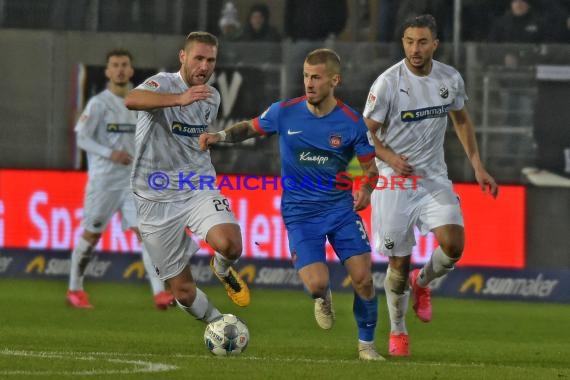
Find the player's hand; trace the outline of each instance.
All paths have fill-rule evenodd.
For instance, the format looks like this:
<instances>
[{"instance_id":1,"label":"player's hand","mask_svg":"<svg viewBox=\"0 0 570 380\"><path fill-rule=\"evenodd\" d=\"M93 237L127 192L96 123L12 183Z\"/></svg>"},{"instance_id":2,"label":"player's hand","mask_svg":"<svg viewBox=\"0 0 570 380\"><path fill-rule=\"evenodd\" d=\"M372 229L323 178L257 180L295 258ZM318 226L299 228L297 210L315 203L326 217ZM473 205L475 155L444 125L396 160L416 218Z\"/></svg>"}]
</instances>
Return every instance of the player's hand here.
<instances>
[{"instance_id":1,"label":"player's hand","mask_svg":"<svg viewBox=\"0 0 570 380\"><path fill-rule=\"evenodd\" d=\"M133 158L128 152L115 150L111 153L110 160L118 164L124 165L128 165L132 163Z\"/></svg>"},{"instance_id":2,"label":"player's hand","mask_svg":"<svg viewBox=\"0 0 570 380\"><path fill-rule=\"evenodd\" d=\"M408 160L407 156L400 154L393 153L387 157L386 162L393 169L397 175L407 176L413 174L413 167L409 164L407 160Z\"/></svg>"},{"instance_id":3,"label":"player's hand","mask_svg":"<svg viewBox=\"0 0 570 380\"><path fill-rule=\"evenodd\" d=\"M355 211L359 211L365 209L370 203L370 197L371 195L369 191L363 185L360 189L353 194L353 198L354 200L353 205Z\"/></svg>"},{"instance_id":4,"label":"player's hand","mask_svg":"<svg viewBox=\"0 0 570 380\"><path fill-rule=\"evenodd\" d=\"M475 171L475 176L478 183L484 193L487 192L495 199L498 195L499 190L498 185L495 180L486 170L481 168Z\"/></svg>"},{"instance_id":5,"label":"player's hand","mask_svg":"<svg viewBox=\"0 0 570 380\"><path fill-rule=\"evenodd\" d=\"M197 85L191 87L186 91L180 94L179 104L182 106L188 105L200 100L204 100L208 98L212 95L212 91L209 85Z\"/></svg>"},{"instance_id":6,"label":"player's hand","mask_svg":"<svg viewBox=\"0 0 570 380\"><path fill-rule=\"evenodd\" d=\"M205 151L209 149L210 145L212 145L216 143L220 140L220 135L216 133L204 133L199 136L199 146L200 150Z\"/></svg>"}]
</instances>

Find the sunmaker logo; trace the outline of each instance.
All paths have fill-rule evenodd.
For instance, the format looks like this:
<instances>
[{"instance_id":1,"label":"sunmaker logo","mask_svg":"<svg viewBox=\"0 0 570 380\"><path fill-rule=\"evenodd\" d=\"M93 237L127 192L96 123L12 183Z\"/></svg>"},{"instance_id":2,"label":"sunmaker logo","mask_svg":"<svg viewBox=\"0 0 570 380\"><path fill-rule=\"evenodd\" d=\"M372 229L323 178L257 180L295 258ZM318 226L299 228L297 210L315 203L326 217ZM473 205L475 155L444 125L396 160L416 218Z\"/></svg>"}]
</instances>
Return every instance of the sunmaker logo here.
<instances>
[{"instance_id":1,"label":"sunmaker logo","mask_svg":"<svg viewBox=\"0 0 570 380\"><path fill-rule=\"evenodd\" d=\"M450 104L445 105L437 106L413 110L409 110L401 111L401 121L406 122L411 122L426 119L433 118L446 117L449 110Z\"/></svg>"},{"instance_id":2,"label":"sunmaker logo","mask_svg":"<svg viewBox=\"0 0 570 380\"><path fill-rule=\"evenodd\" d=\"M541 272L535 277L504 277L494 276L486 278L481 274L474 274L464 281L459 290L462 293L470 293L497 296L518 296L527 297L548 298L560 282L556 279L546 279Z\"/></svg>"},{"instance_id":3,"label":"sunmaker logo","mask_svg":"<svg viewBox=\"0 0 570 380\"><path fill-rule=\"evenodd\" d=\"M135 133L136 125L134 124L124 124L114 123L110 123L108 124L107 125L107 132L114 133Z\"/></svg>"},{"instance_id":4,"label":"sunmaker logo","mask_svg":"<svg viewBox=\"0 0 570 380\"><path fill-rule=\"evenodd\" d=\"M191 125L179 122L173 122L171 129L173 134L190 137L198 137L206 131L207 125Z\"/></svg>"}]
</instances>

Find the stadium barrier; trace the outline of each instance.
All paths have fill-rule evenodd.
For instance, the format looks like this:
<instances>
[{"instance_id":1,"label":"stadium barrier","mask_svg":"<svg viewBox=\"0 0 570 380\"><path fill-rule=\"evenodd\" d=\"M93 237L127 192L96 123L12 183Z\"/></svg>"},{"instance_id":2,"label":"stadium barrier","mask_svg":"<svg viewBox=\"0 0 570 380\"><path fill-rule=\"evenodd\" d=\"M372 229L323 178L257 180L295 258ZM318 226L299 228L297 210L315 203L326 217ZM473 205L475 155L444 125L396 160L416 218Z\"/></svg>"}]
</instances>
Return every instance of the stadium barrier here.
<instances>
[{"instance_id":1,"label":"stadium barrier","mask_svg":"<svg viewBox=\"0 0 570 380\"><path fill-rule=\"evenodd\" d=\"M478 267L460 267L432 284L433 295L438 296L460 298L570 303L570 270L550 270L546 271L532 270L497 269ZM39 251L4 249L0 253L0 278L55 279L61 280L67 279L70 266L70 251ZM302 284L295 270L289 260L242 259L238 262L237 269L252 288L297 289L302 291ZM86 277L91 280L129 282L145 282L146 274L140 255L98 253L86 269ZM191 261L193 275L198 284L215 285L220 284L209 268L209 256L196 255ZM335 291L352 291L351 282L343 266L338 263L329 263L331 286ZM386 268L386 264L373 264L373 280L378 291L382 292Z\"/></svg>"}]
</instances>

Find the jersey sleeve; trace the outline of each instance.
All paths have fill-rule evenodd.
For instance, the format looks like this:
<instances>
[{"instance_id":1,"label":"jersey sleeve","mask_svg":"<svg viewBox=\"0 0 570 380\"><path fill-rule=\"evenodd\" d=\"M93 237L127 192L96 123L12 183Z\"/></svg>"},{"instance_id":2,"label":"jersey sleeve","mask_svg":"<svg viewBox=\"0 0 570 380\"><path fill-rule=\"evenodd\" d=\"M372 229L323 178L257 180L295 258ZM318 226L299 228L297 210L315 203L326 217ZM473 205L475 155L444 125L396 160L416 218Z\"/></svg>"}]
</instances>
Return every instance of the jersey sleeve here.
<instances>
[{"instance_id":1,"label":"jersey sleeve","mask_svg":"<svg viewBox=\"0 0 570 380\"><path fill-rule=\"evenodd\" d=\"M221 96L216 88L210 86L213 93L211 97L206 100L208 107L206 116L206 120L207 124L212 124L216 119L221 101Z\"/></svg>"},{"instance_id":2,"label":"jersey sleeve","mask_svg":"<svg viewBox=\"0 0 570 380\"><path fill-rule=\"evenodd\" d=\"M95 98L91 98L88 102L76 124L74 128L75 132L79 135L92 136L95 132L97 126L104 115L104 105L99 101Z\"/></svg>"},{"instance_id":3,"label":"jersey sleeve","mask_svg":"<svg viewBox=\"0 0 570 380\"><path fill-rule=\"evenodd\" d=\"M464 81L462 77L459 73L456 73L456 95L453 102L450 107L451 110L460 110L464 107L465 103L468 99L466 93Z\"/></svg>"},{"instance_id":4,"label":"jersey sleeve","mask_svg":"<svg viewBox=\"0 0 570 380\"><path fill-rule=\"evenodd\" d=\"M391 93L391 88L388 82L384 76L380 76L372 85L367 98L363 114L365 118L368 118L380 123L385 123L388 117Z\"/></svg>"},{"instance_id":5,"label":"jersey sleeve","mask_svg":"<svg viewBox=\"0 0 570 380\"><path fill-rule=\"evenodd\" d=\"M77 145L82 149L88 152L96 154L105 157L110 157L112 150L111 148L101 144L93 138L96 128L104 116L105 107L100 101L93 97L88 103L75 126Z\"/></svg>"},{"instance_id":6,"label":"jersey sleeve","mask_svg":"<svg viewBox=\"0 0 570 380\"><path fill-rule=\"evenodd\" d=\"M280 103L274 103L265 111L259 116L253 119L252 123L257 132L263 135L266 135L275 133L279 133L279 121Z\"/></svg>"},{"instance_id":7,"label":"jersey sleeve","mask_svg":"<svg viewBox=\"0 0 570 380\"><path fill-rule=\"evenodd\" d=\"M167 78L159 73L153 76L148 78L134 89L141 90L150 91L160 93L166 92L166 88L168 88L167 83Z\"/></svg>"},{"instance_id":8,"label":"jersey sleeve","mask_svg":"<svg viewBox=\"0 0 570 380\"><path fill-rule=\"evenodd\" d=\"M359 162L367 162L375 158L375 149L372 141L368 137L369 132L367 127L362 118L360 118L356 128L357 132L355 142L355 153Z\"/></svg>"}]
</instances>

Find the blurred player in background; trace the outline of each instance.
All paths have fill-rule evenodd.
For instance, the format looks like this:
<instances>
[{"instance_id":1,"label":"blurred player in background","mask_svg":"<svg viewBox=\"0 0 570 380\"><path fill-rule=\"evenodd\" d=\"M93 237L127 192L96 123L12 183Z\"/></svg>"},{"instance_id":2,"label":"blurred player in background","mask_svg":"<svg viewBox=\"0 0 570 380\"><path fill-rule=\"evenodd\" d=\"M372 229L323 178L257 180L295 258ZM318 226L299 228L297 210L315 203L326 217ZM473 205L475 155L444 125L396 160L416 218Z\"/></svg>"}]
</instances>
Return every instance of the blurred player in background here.
<instances>
[{"instance_id":1,"label":"blurred player in background","mask_svg":"<svg viewBox=\"0 0 570 380\"><path fill-rule=\"evenodd\" d=\"M134 200L129 188L129 179L133 155L135 149L134 136L137 117L136 112L129 111L124 104L124 99L131 86L130 80L133 76L132 57L129 51L122 49L111 50L107 55L105 75L109 79L107 89L91 98L76 125L77 141L78 146L87 152L88 164L88 182L86 186L82 226L84 231L72 254L67 300L70 305L77 308L92 308L89 298L83 287L85 270L94 253L95 247L112 216L120 210L123 229L132 229L139 237ZM142 257L153 291L155 306L160 309L166 309L173 301L173 295L165 290L163 282L157 278L145 248L143 246Z\"/></svg>"},{"instance_id":2,"label":"blurred player in background","mask_svg":"<svg viewBox=\"0 0 570 380\"><path fill-rule=\"evenodd\" d=\"M144 246L148 249L157 273L161 279L168 282L180 308L198 319L209 322L221 314L196 285L191 273L189 263L190 256L197 251L198 247L186 232L187 228L204 239L216 252L211 261L212 270L224 285L229 296L238 306L247 306L250 301L249 288L231 266L242 254L242 244L240 228L230 208L228 200L216 190L201 189L199 182L205 176L213 179L216 175L209 152L200 151L198 144L198 137L216 117L220 103L220 95L214 88L206 84L213 73L216 62L218 43L216 36L205 32L192 32L187 36L184 46L179 52L180 70L175 73L160 73L151 77L129 93L125 101L128 108L140 111L137 126L136 144L137 150L131 178L131 185L136 201L140 228Z\"/></svg>"},{"instance_id":3,"label":"blurred player in background","mask_svg":"<svg viewBox=\"0 0 570 380\"><path fill-rule=\"evenodd\" d=\"M436 21L430 14L407 19L402 29L405 59L385 71L371 86L364 112L365 122L372 133L375 144L379 174L388 177L393 175L420 176L415 189L411 178L405 183L406 189L376 191L372 197L374 242L378 251L389 257L389 264L384 283L391 323L388 352L393 356L409 356L409 342L405 321L410 285L414 296L413 307L420 321L429 322L432 317L429 283L452 270L463 253L464 245L463 219L458 199L448 178L443 146L448 114L475 172L476 179L483 191L488 191L493 197L497 197L498 187L495 181L486 171L480 159L473 125L464 104L467 99L462 78L454 68L432 59L438 45ZM418 226L423 234L433 231L439 245L423 268L414 270L409 275L411 251L415 243L414 226Z\"/></svg>"},{"instance_id":4,"label":"blurred player in background","mask_svg":"<svg viewBox=\"0 0 570 380\"><path fill-rule=\"evenodd\" d=\"M303 66L304 74L305 96L272 104L262 115L252 120L238 123L221 132L204 134L200 139L201 148L205 150L217 141L238 142L258 135L279 134L280 151L282 164L282 178L291 177L294 181L284 187L281 208L282 215L288 232L292 260L307 291L315 299L314 311L317 324L324 329L332 328L335 317L329 283L329 272L326 264L325 243L327 238L351 277L354 293L353 311L358 327L358 346L360 360L384 360L375 350L374 341L378 304L372 279L370 245L362 220L356 212L369 205L372 186L362 186L353 196L351 190L338 190L336 174L345 171L350 160L356 154L366 175L372 178L377 174L373 159L374 149L367 137L367 129L360 115L334 97L334 90L341 82L341 68L340 59L334 51L327 49L317 49L307 55ZM309 178L309 185L299 184Z\"/></svg>"}]
</instances>

